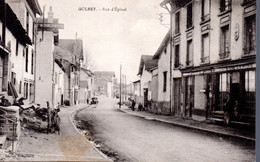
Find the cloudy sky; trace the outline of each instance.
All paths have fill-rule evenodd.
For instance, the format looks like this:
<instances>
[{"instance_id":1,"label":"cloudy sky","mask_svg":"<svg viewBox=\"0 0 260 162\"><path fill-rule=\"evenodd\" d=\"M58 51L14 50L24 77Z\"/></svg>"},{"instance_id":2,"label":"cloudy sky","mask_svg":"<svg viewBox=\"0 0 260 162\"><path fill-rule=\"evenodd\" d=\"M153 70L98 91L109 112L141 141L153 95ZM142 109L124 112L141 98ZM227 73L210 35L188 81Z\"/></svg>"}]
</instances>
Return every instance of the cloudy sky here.
<instances>
[{"instance_id":1,"label":"cloudy sky","mask_svg":"<svg viewBox=\"0 0 260 162\"><path fill-rule=\"evenodd\" d=\"M138 79L137 75L141 55L145 54L149 55L153 55L156 51L168 30L169 29L159 23L159 13L167 13L167 11L159 6L159 5L162 0L39 0L41 7L45 6L45 17L51 5L56 19L59 18L59 22L64 24L64 29L60 30L60 39L75 39L77 32L77 37L83 40L84 51L86 55L90 55L95 65L95 70L111 71L115 71L117 77L119 76L120 62L122 63L123 71L127 76L127 81L134 81ZM127 10L125 11L116 12L110 10L115 7ZM95 7L95 11L85 11L90 7ZM164 21L168 20L169 18L165 16ZM109 9L109 11L102 10L104 9Z\"/></svg>"}]
</instances>

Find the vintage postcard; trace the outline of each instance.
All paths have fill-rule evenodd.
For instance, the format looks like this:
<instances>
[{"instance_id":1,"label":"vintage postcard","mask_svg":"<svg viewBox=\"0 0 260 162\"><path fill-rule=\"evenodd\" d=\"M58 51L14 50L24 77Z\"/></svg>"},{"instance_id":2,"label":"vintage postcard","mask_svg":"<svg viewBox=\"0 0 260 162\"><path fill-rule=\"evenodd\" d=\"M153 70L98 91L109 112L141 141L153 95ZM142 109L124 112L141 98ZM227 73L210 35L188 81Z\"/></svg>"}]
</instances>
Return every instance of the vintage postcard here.
<instances>
[{"instance_id":1,"label":"vintage postcard","mask_svg":"<svg viewBox=\"0 0 260 162\"><path fill-rule=\"evenodd\" d=\"M257 161L256 144L256 88L257 0L87 0L0 0L0 161L138 161L142 162L159 161L165 162L180 161Z\"/></svg>"}]
</instances>

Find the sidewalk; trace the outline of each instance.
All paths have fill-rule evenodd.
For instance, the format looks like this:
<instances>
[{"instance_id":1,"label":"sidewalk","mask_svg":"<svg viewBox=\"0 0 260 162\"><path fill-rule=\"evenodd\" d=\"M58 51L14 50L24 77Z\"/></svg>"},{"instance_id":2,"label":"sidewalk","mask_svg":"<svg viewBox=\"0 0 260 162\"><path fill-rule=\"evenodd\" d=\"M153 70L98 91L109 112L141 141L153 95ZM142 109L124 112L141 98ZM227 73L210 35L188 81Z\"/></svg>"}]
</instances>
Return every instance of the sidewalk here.
<instances>
[{"instance_id":1,"label":"sidewalk","mask_svg":"<svg viewBox=\"0 0 260 162\"><path fill-rule=\"evenodd\" d=\"M76 111L89 106L85 104L81 104L76 106L68 107L61 108L59 115L61 119L61 127L60 136L56 131L55 135L54 133L46 134L48 133L40 133L32 131L27 129L23 131L20 139L20 143L15 154L8 157L4 160L13 161L17 160L34 161L51 161L55 160L62 161L91 161L106 162L111 161L103 154L95 148L94 144L86 139L85 136L80 134L74 125L72 120L72 116Z\"/></svg>"},{"instance_id":2,"label":"sidewalk","mask_svg":"<svg viewBox=\"0 0 260 162\"><path fill-rule=\"evenodd\" d=\"M129 108L126 106L122 106L120 110L120 111L143 118L147 120L152 120L161 122L171 124L178 126L202 131L212 133L218 135L229 137L233 137L235 138L253 141L255 141L255 134L254 130L250 129L244 129L218 125L210 122L204 121L203 122L199 121L194 121L196 120L178 118L173 116L169 116L159 115L154 114L144 111L133 111Z\"/></svg>"}]
</instances>

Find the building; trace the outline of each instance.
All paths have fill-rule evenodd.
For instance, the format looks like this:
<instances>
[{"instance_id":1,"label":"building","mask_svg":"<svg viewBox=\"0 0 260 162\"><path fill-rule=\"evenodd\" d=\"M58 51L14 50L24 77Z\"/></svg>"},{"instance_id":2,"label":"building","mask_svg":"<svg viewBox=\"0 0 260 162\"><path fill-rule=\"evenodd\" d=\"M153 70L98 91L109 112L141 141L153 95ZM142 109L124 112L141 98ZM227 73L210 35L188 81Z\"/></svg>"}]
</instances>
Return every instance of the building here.
<instances>
[{"instance_id":1,"label":"building","mask_svg":"<svg viewBox=\"0 0 260 162\"><path fill-rule=\"evenodd\" d=\"M53 16L52 7L50 7L47 18L40 18L38 22L36 52L37 52L36 59L36 64L35 68L36 72L35 87L35 102L41 105L42 107L47 106L45 102L49 102L51 108L57 105L57 103L55 103L55 92L56 94L55 87L55 79L57 71L58 67L55 62L54 46L58 44L58 40L59 30L64 28L63 24L59 24L58 19L54 18Z\"/></svg>"},{"instance_id":2,"label":"building","mask_svg":"<svg viewBox=\"0 0 260 162\"><path fill-rule=\"evenodd\" d=\"M95 95L104 95L108 97L114 97L114 83L115 73L112 71L95 71L94 74L94 91Z\"/></svg>"},{"instance_id":3,"label":"building","mask_svg":"<svg viewBox=\"0 0 260 162\"><path fill-rule=\"evenodd\" d=\"M157 60L153 60L152 55L142 55L140 61L138 74L137 74L140 78L140 91L141 95L140 97L141 103L144 107L148 107L148 101L152 100L151 99L151 89L149 89L149 88L151 84L152 76L151 69L157 66Z\"/></svg>"},{"instance_id":4,"label":"building","mask_svg":"<svg viewBox=\"0 0 260 162\"><path fill-rule=\"evenodd\" d=\"M199 120L211 119L214 120L225 120L228 124L230 120L249 121L254 121L255 117L255 92L256 44L256 0L243 0L239 1L223 0L165 0L160 4L164 7L171 5L170 9L172 22L171 26L173 74L173 88L178 90L173 92L172 102L180 104L173 104L174 114L178 116L183 116ZM225 111L225 105L228 101L233 105L230 112ZM179 94L180 98L173 97Z\"/></svg>"},{"instance_id":5,"label":"building","mask_svg":"<svg viewBox=\"0 0 260 162\"><path fill-rule=\"evenodd\" d=\"M170 32L168 32L165 36L159 47L153 57L154 60L158 60L158 65L152 72L152 87L153 87L152 91L153 101L149 110L153 112L154 113L160 114L169 115L171 114L170 103L170 47Z\"/></svg>"},{"instance_id":6,"label":"building","mask_svg":"<svg viewBox=\"0 0 260 162\"><path fill-rule=\"evenodd\" d=\"M134 99L137 104L142 102L143 100L141 97L141 91L140 80L135 81L133 82L134 90Z\"/></svg>"},{"instance_id":7,"label":"building","mask_svg":"<svg viewBox=\"0 0 260 162\"><path fill-rule=\"evenodd\" d=\"M64 51L61 55L62 59L64 58L62 57L66 57L64 63L66 64L65 67L66 76L65 79L65 89L64 100L65 100L69 101L70 105L74 105L79 103L79 89L80 77L81 61L82 63L84 57L83 54L83 44L82 40L78 39L60 39L59 42L58 47L60 52Z\"/></svg>"},{"instance_id":8,"label":"building","mask_svg":"<svg viewBox=\"0 0 260 162\"><path fill-rule=\"evenodd\" d=\"M3 18L2 33L3 44L8 48L10 53L9 58L4 59L4 64L2 64L4 68L4 72L0 74L8 75L8 77L3 76L3 82L5 88L7 86L7 82L11 82L12 85L9 85L9 89L13 89L12 92L18 94L13 97L15 98L20 97L24 97L26 103L33 103L35 100L35 59L36 53L35 49L36 33L36 26L37 20L36 16L43 14L38 3L38 0L6 0L1 2L3 6L6 3L5 7L7 12L3 14ZM4 7L0 11L4 12Z\"/></svg>"},{"instance_id":9,"label":"building","mask_svg":"<svg viewBox=\"0 0 260 162\"><path fill-rule=\"evenodd\" d=\"M80 86L79 101L82 103L88 103L86 102L91 101L91 98L94 97L94 91L93 93L94 87L94 74L89 70L82 68L81 67L80 76Z\"/></svg>"},{"instance_id":10,"label":"building","mask_svg":"<svg viewBox=\"0 0 260 162\"><path fill-rule=\"evenodd\" d=\"M65 78L65 68L64 68L61 60L55 58L54 69L54 100L53 98L54 102L54 107L58 107L60 105L64 105L64 93L65 89L64 91L65 85L64 87L65 80L64 82Z\"/></svg>"}]
</instances>

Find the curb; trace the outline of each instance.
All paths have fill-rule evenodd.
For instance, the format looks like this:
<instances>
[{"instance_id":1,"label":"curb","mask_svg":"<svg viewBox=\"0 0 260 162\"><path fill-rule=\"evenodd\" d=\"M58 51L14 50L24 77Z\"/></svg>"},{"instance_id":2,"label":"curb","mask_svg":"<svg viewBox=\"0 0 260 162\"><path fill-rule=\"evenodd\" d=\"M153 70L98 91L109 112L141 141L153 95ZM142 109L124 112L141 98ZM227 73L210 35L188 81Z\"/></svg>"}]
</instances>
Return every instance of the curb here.
<instances>
[{"instance_id":1,"label":"curb","mask_svg":"<svg viewBox=\"0 0 260 162\"><path fill-rule=\"evenodd\" d=\"M257 141L255 139L243 136L231 134L229 133L219 132L214 130L206 129L202 128L189 125L179 123L168 121L162 119L158 119L151 117L146 117L142 115L139 115L127 112L123 110L118 108L119 111L135 116L142 118L146 120L152 120L164 123L170 124L181 127L186 128L202 131L209 133L213 133L217 135L223 135L221 136L231 137L239 139L248 140L253 142Z\"/></svg>"},{"instance_id":2,"label":"curb","mask_svg":"<svg viewBox=\"0 0 260 162\"><path fill-rule=\"evenodd\" d=\"M73 121L74 115L75 117L76 112L84 109L90 106L88 104L87 107L83 107L72 111L69 116L69 118L73 126L78 133L80 136L81 134ZM95 144L94 143L93 148L94 150L104 158L108 160L112 161L109 157L96 148Z\"/></svg>"}]
</instances>

